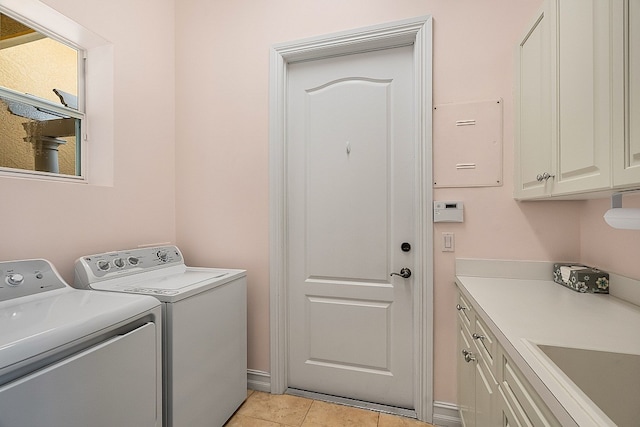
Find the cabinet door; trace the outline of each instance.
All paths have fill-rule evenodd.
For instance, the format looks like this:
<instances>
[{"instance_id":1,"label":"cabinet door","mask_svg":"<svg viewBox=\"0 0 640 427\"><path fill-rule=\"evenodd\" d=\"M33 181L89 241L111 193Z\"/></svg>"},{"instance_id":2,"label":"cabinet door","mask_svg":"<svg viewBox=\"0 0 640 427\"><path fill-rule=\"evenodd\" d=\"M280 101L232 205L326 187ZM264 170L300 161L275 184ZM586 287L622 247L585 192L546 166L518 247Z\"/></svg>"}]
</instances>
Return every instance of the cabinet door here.
<instances>
[{"instance_id":1,"label":"cabinet door","mask_svg":"<svg viewBox=\"0 0 640 427\"><path fill-rule=\"evenodd\" d=\"M458 319L458 336L457 373L458 403L463 427L472 427L476 426L475 417L476 410L475 401L475 367L473 361L466 362L461 350L472 350L473 346L470 335L465 326Z\"/></svg>"},{"instance_id":2,"label":"cabinet door","mask_svg":"<svg viewBox=\"0 0 640 427\"><path fill-rule=\"evenodd\" d=\"M499 387L498 392L498 397L497 401L498 407L498 417L499 423L496 424L503 427L520 427L524 425L519 421L505 396L503 391L501 387Z\"/></svg>"},{"instance_id":3,"label":"cabinet door","mask_svg":"<svg viewBox=\"0 0 640 427\"><path fill-rule=\"evenodd\" d=\"M617 52L618 62L625 64L625 67L619 75L618 81L624 82L621 89L620 103L624 106L624 111L619 114L623 119L623 129L614 147L614 162L613 173L615 186L626 186L640 183L640 120L637 119L640 115L640 3L636 0L623 0L621 17L615 22L623 22L615 27L621 31L620 37L623 41L619 44L621 48Z\"/></svg>"},{"instance_id":4,"label":"cabinet door","mask_svg":"<svg viewBox=\"0 0 640 427\"><path fill-rule=\"evenodd\" d=\"M500 385L501 393L505 397L512 414L511 418L513 423L517 419L519 425L523 425L537 427L560 427L560 424L552 414L521 373L509 359L503 354L501 361L501 383Z\"/></svg>"},{"instance_id":5,"label":"cabinet door","mask_svg":"<svg viewBox=\"0 0 640 427\"><path fill-rule=\"evenodd\" d=\"M519 43L516 55L517 60L516 89L516 107L515 182L515 199L522 199L540 197L548 194L548 182L544 180L538 181L537 176L546 173L551 174L550 81L551 70L549 66L548 11L543 8L538 13L529 29Z\"/></svg>"},{"instance_id":6,"label":"cabinet door","mask_svg":"<svg viewBox=\"0 0 640 427\"><path fill-rule=\"evenodd\" d=\"M466 301L463 296L459 294L458 301L458 307L469 307L465 309L458 309L458 344L457 375L458 401L462 423L466 427L476 426L481 427L494 425L496 419L495 408L495 394L498 386L491 369L484 358L480 348L485 350L484 343L474 339L471 331L467 325L478 327L471 307ZM468 352L469 356L467 360L463 350ZM496 341L487 334L491 338L491 342Z\"/></svg>"},{"instance_id":7,"label":"cabinet door","mask_svg":"<svg viewBox=\"0 0 640 427\"><path fill-rule=\"evenodd\" d=\"M496 424L495 408L496 404L496 393L498 385L490 370L482 357L478 357L475 363L476 367L475 386L476 426L492 426Z\"/></svg>"},{"instance_id":8,"label":"cabinet door","mask_svg":"<svg viewBox=\"0 0 640 427\"><path fill-rule=\"evenodd\" d=\"M552 135L556 142L553 158L555 162L552 194L563 194L609 188L611 183L610 176L613 103L612 96L612 17L614 0L551 0L554 26L550 26L550 38L555 41L552 48L551 66L556 72L552 84L552 92L556 98L552 100Z\"/></svg>"}]
</instances>

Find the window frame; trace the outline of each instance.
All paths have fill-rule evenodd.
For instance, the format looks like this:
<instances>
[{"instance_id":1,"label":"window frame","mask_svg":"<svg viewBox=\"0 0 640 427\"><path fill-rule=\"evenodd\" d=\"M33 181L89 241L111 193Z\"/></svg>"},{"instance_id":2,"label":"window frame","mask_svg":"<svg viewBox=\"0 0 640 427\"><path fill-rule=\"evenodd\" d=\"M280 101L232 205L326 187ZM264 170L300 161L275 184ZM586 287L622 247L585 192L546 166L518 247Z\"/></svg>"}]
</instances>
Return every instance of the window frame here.
<instances>
[{"instance_id":1,"label":"window frame","mask_svg":"<svg viewBox=\"0 0 640 427\"><path fill-rule=\"evenodd\" d=\"M65 39L54 32L23 17L0 5L0 13L5 15L27 26L42 35L75 50L77 54L77 109L67 107L61 104L57 104L40 97L20 92L0 85L0 96L9 100L22 103L47 111L75 118L80 121L80 134L76 136L76 144L75 175L5 167L0 167L0 175L9 176L29 176L49 179L79 181L86 182L86 160L84 156L86 141L86 132L85 97L86 91L85 66L87 55L85 49Z\"/></svg>"},{"instance_id":2,"label":"window frame","mask_svg":"<svg viewBox=\"0 0 640 427\"><path fill-rule=\"evenodd\" d=\"M0 12L27 25L37 31L78 51L78 66L81 71L78 75L78 108L85 115L82 121L79 145L81 171L79 176L5 168L0 171L0 179L26 178L44 181L63 181L110 187L114 186L114 76L114 47L112 43L90 30L86 27L38 0L0 0Z\"/></svg>"}]
</instances>

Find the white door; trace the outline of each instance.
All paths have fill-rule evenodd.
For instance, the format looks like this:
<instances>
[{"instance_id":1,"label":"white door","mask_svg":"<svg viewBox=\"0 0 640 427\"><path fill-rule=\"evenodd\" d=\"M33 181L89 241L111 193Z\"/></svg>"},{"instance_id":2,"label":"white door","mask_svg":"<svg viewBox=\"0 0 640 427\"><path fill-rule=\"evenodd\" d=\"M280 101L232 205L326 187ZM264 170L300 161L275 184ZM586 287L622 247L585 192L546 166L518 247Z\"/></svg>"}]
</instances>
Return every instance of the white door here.
<instances>
[{"instance_id":1,"label":"white door","mask_svg":"<svg viewBox=\"0 0 640 427\"><path fill-rule=\"evenodd\" d=\"M287 115L287 274L289 341L288 387L406 408L414 408L413 290L415 273L409 278L389 275L404 268L415 270L415 250L402 250L403 242L413 246L417 241L416 164L417 149L414 134L414 79L413 46L396 48L291 64L288 68Z\"/></svg>"}]
</instances>

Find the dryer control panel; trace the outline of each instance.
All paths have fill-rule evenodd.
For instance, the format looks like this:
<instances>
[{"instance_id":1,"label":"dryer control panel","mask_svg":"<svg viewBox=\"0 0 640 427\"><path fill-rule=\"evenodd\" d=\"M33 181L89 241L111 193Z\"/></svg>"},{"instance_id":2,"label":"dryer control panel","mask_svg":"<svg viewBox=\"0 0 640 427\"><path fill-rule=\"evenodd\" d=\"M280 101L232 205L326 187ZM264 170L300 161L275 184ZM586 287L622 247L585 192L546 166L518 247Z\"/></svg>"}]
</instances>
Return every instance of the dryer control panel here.
<instances>
[{"instance_id":1,"label":"dryer control panel","mask_svg":"<svg viewBox=\"0 0 640 427\"><path fill-rule=\"evenodd\" d=\"M3 301L63 288L68 287L55 270L51 263L43 259L35 259L33 260L25 260L0 262L0 301Z\"/></svg>"},{"instance_id":2,"label":"dryer control panel","mask_svg":"<svg viewBox=\"0 0 640 427\"><path fill-rule=\"evenodd\" d=\"M74 286L85 288L91 283L116 277L175 266L184 266L184 261L181 253L176 246L159 246L110 252L85 256L78 259L75 265L75 273Z\"/></svg>"}]
</instances>

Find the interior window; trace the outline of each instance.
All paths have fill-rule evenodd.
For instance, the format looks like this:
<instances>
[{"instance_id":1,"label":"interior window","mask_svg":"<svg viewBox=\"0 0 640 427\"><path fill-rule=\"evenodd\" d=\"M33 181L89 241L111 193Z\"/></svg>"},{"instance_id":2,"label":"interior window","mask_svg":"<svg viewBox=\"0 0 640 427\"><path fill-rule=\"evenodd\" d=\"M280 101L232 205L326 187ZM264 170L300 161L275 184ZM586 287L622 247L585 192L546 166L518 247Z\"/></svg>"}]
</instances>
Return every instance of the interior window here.
<instances>
[{"instance_id":1,"label":"interior window","mask_svg":"<svg viewBox=\"0 0 640 427\"><path fill-rule=\"evenodd\" d=\"M84 81L82 61L83 52L38 31L10 16L0 13L0 170L37 174L55 174L78 177L82 176L81 153L81 130L83 125L84 111L80 83Z\"/></svg>"}]
</instances>

